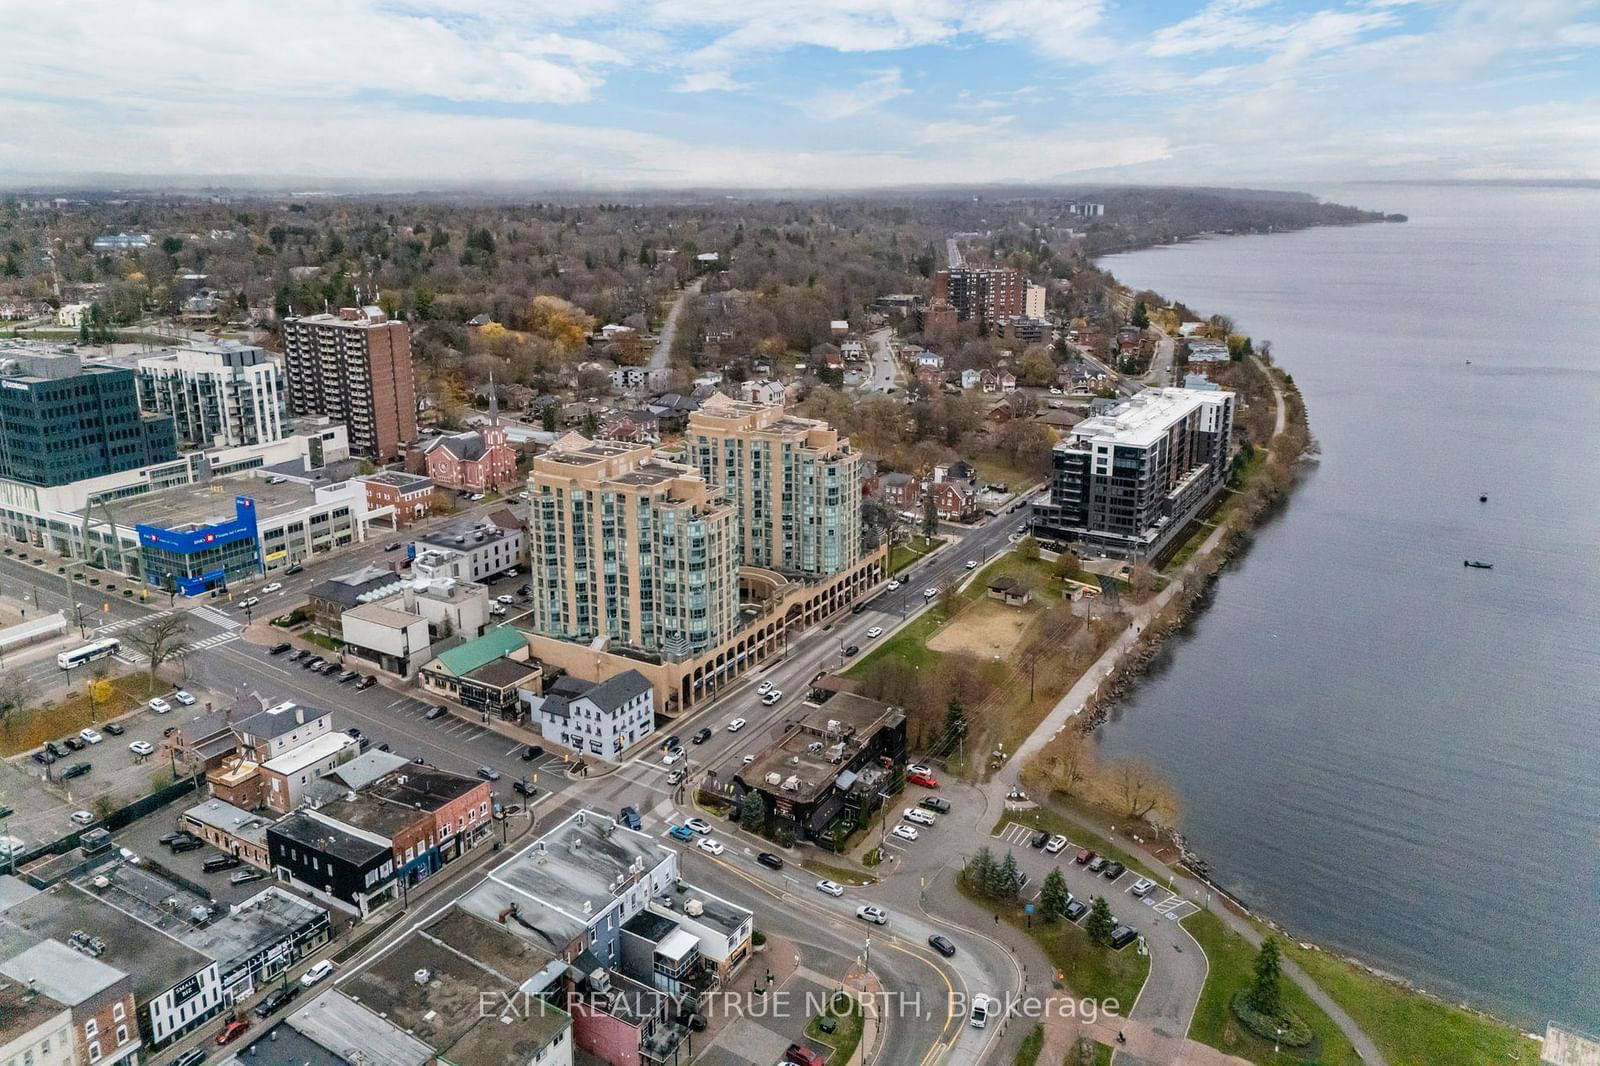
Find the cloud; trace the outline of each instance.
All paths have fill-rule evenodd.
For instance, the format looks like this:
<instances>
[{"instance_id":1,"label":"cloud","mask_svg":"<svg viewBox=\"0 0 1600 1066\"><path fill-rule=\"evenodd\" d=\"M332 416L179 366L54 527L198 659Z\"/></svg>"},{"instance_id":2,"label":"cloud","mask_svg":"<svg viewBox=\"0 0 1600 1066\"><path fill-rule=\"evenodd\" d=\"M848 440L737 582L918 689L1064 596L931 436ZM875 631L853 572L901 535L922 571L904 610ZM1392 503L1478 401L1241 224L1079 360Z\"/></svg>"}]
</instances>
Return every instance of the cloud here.
<instances>
[{"instance_id":1,"label":"cloud","mask_svg":"<svg viewBox=\"0 0 1600 1066\"><path fill-rule=\"evenodd\" d=\"M875 72L845 87L818 92L798 105L806 114L823 121L834 121L855 116L874 109L898 97L908 95L911 90L903 85L901 71L896 67Z\"/></svg>"},{"instance_id":2,"label":"cloud","mask_svg":"<svg viewBox=\"0 0 1600 1066\"><path fill-rule=\"evenodd\" d=\"M749 87L737 82L728 71L704 71L689 73L675 86L675 91L685 93L696 93L716 91L721 92L735 92Z\"/></svg>"}]
</instances>

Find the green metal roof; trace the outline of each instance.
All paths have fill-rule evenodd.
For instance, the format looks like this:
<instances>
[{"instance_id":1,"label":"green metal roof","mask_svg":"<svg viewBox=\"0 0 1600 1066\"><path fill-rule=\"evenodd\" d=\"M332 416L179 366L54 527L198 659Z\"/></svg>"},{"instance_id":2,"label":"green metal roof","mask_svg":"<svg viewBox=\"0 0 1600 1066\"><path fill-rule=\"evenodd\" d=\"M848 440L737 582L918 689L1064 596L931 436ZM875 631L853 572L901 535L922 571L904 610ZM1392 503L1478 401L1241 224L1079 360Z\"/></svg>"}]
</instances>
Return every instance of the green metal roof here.
<instances>
[{"instance_id":1,"label":"green metal roof","mask_svg":"<svg viewBox=\"0 0 1600 1066\"><path fill-rule=\"evenodd\" d=\"M495 626L488 629L483 636L441 653L438 658L445 668L458 677L466 674L494 660L527 647L526 637L519 630L504 626Z\"/></svg>"}]
</instances>

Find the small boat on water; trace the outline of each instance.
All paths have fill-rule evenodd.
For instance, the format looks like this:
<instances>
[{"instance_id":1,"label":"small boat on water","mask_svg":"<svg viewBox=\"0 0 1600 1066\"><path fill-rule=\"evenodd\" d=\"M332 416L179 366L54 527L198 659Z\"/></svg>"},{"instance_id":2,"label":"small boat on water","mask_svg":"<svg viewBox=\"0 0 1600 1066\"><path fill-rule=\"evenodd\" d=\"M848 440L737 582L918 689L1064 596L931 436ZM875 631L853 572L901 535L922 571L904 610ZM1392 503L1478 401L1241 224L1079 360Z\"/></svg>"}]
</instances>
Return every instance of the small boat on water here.
<instances>
[{"instance_id":1,"label":"small boat on water","mask_svg":"<svg viewBox=\"0 0 1600 1066\"><path fill-rule=\"evenodd\" d=\"M1480 561L1464 560L1463 567L1482 569L1488 570L1493 568L1493 564Z\"/></svg>"},{"instance_id":2,"label":"small boat on water","mask_svg":"<svg viewBox=\"0 0 1600 1066\"><path fill-rule=\"evenodd\" d=\"M1481 494L1479 498L1480 503L1486 503L1488 499L1487 494Z\"/></svg>"}]
</instances>

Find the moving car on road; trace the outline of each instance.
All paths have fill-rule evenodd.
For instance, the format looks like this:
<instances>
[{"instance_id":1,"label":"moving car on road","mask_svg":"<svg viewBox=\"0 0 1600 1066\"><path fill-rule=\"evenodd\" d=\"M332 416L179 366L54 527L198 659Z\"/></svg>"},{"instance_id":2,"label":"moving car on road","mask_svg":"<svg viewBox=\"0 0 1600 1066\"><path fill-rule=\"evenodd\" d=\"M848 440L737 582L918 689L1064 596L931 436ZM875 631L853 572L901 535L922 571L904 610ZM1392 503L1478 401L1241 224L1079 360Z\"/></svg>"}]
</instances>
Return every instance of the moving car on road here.
<instances>
[{"instance_id":1,"label":"moving car on road","mask_svg":"<svg viewBox=\"0 0 1600 1066\"><path fill-rule=\"evenodd\" d=\"M727 731L731 733L740 731L746 725L746 719L742 717L737 717L728 723L727 727Z\"/></svg>"},{"instance_id":2,"label":"moving car on road","mask_svg":"<svg viewBox=\"0 0 1600 1066\"><path fill-rule=\"evenodd\" d=\"M761 702L765 705L771 705L782 699L783 695L781 690L775 688L768 691L763 697Z\"/></svg>"},{"instance_id":3,"label":"moving car on road","mask_svg":"<svg viewBox=\"0 0 1600 1066\"><path fill-rule=\"evenodd\" d=\"M868 904L858 907L856 914L858 919L879 925L886 925L888 920L887 912L876 906Z\"/></svg>"},{"instance_id":4,"label":"moving car on road","mask_svg":"<svg viewBox=\"0 0 1600 1066\"><path fill-rule=\"evenodd\" d=\"M701 818L693 817L688 820L685 824L687 828L700 835L706 835L711 833L712 829L711 825Z\"/></svg>"},{"instance_id":5,"label":"moving car on road","mask_svg":"<svg viewBox=\"0 0 1600 1066\"><path fill-rule=\"evenodd\" d=\"M769 852L760 852L757 857L758 864L773 870L781 870L784 866L783 859Z\"/></svg>"},{"instance_id":6,"label":"moving car on road","mask_svg":"<svg viewBox=\"0 0 1600 1066\"><path fill-rule=\"evenodd\" d=\"M764 680L758 684L756 691L760 694L766 694L773 686L772 682L769 680Z\"/></svg>"},{"instance_id":7,"label":"moving car on road","mask_svg":"<svg viewBox=\"0 0 1600 1066\"><path fill-rule=\"evenodd\" d=\"M501 775L497 770L487 766L480 766L477 770L477 775L481 778L492 782L500 779Z\"/></svg>"},{"instance_id":8,"label":"moving car on road","mask_svg":"<svg viewBox=\"0 0 1600 1066\"><path fill-rule=\"evenodd\" d=\"M280 591L283 587L281 583L273 582L262 587L260 591L262 595L269 595Z\"/></svg>"},{"instance_id":9,"label":"moving car on road","mask_svg":"<svg viewBox=\"0 0 1600 1066\"><path fill-rule=\"evenodd\" d=\"M954 944L947 938L939 934L933 934L928 939L929 946L946 958L953 957L956 951Z\"/></svg>"},{"instance_id":10,"label":"moving car on road","mask_svg":"<svg viewBox=\"0 0 1600 1066\"><path fill-rule=\"evenodd\" d=\"M719 856L724 853L725 849L723 844L715 840L708 838L703 838L698 843L698 848L703 851L715 856Z\"/></svg>"},{"instance_id":11,"label":"moving car on road","mask_svg":"<svg viewBox=\"0 0 1600 1066\"><path fill-rule=\"evenodd\" d=\"M967 560L965 564L965 569L972 570L976 568L978 564L976 560Z\"/></svg>"},{"instance_id":12,"label":"moving car on road","mask_svg":"<svg viewBox=\"0 0 1600 1066\"><path fill-rule=\"evenodd\" d=\"M691 737L691 742L696 745L702 744L712 736L712 730L708 727L702 727Z\"/></svg>"},{"instance_id":13,"label":"moving car on road","mask_svg":"<svg viewBox=\"0 0 1600 1066\"><path fill-rule=\"evenodd\" d=\"M981 1029L986 1027L988 1018L994 1007L994 1002L987 996L980 994L973 997L969 1010L969 1025L973 1028Z\"/></svg>"},{"instance_id":14,"label":"moving car on road","mask_svg":"<svg viewBox=\"0 0 1600 1066\"><path fill-rule=\"evenodd\" d=\"M684 751L680 748L671 748L663 756L662 763L667 766L672 766L684 758Z\"/></svg>"},{"instance_id":15,"label":"moving car on road","mask_svg":"<svg viewBox=\"0 0 1600 1066\"><path fill-rule=\"evenodd\" d=\"M901 587L901 583L897 580L891 580L887 586L888 591L896 591Z\"/></svg>"},{"instance_id":16,"label":"moving car on road","mask_svg":"<svg viewBox=\"0 0 1600 1066\"><path fill-rule=\"evenodd\" d=\"M844 891L843 886L829 879L823 879L816 882L816 889L826 894L836 897L842 896Z\"/></svg>"},{"instance_id":17,"label":"moving car on road","mask_svg":"<svg viewBox=\"0 0 1600 1066\"><path fill-rule=\"evenodd\" d=\"M685 842L692 841L695 837L694 831L685 826L675 826L670 829L668 835L674 839Z\"/></svg>"},{"instance_id":18,"label":"moving car on road","mask_svg":"<svg viewBox=\"0 0 1600 1066\"><path fill-rule=\"evenodd\" d=\"M882 636L883 630L880 626L873 626L866 631L865 638L869 640L874 640Z\"/></svg>"}]
</instances>

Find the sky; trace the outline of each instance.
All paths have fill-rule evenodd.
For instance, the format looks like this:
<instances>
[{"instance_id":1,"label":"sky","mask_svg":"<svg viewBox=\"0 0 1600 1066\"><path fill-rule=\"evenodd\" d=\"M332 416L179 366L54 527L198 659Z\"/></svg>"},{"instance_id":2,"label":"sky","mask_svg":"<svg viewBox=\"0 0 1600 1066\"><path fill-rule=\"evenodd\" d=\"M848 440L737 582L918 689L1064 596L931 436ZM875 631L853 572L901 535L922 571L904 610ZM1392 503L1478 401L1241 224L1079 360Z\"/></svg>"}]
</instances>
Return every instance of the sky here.
<instances>
[{"instance_id":1,"label":"sky","mask_svg":"<svg viewBox=\"0 0 1600 1066\"><path fill-rule=\"evenodd\" d=\"M11 33L0 73L0 185L92 175L152 176L196 182L233 177L359 184L383 191L507 182L558 188L849 188L927 184L1135 182L1287 184L1347 180L1600 178L1600 0L1217 0L1207 3L1082 0L77 0L42 4L0 0Z\"/></svg>"}]
</instances>

